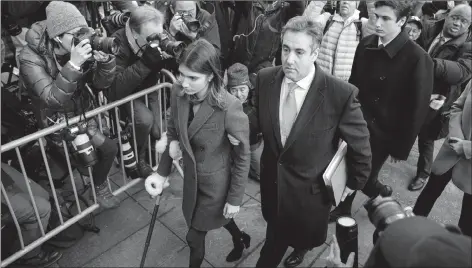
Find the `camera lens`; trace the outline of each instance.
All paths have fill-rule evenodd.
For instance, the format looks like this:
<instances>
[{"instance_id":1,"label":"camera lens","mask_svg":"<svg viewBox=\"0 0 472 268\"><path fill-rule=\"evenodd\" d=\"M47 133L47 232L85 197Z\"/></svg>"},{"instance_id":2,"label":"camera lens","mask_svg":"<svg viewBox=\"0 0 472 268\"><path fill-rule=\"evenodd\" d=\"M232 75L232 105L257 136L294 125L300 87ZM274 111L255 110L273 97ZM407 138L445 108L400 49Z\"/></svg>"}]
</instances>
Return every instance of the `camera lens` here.
<instances>
[{"instance_id":1,"label":"camera lens","mask_svg":"<svg viewBox=\"0 0 472 268\"><path fill-rule=\"evenodd\" d=\"M390 197L385 198L381 197L376 198L368 201L365 206L368 212L369 218L370 220L377 229L377 230L382 231L390 224L397 220L402 219L407 217L401 206L397 201Z\"/></svg>"},{"instance_id":2,"label":"camera lens","mask_svg":"<svg viewBox=\"0 0 472 268\"><path fill-rule=\"evenodd\" d=\"M113 37L101 37L95 36L92 41L92 50L103 51L104 53L116 55L118 53L119 47L119 41Z\"/></svg>"}]
</instances>

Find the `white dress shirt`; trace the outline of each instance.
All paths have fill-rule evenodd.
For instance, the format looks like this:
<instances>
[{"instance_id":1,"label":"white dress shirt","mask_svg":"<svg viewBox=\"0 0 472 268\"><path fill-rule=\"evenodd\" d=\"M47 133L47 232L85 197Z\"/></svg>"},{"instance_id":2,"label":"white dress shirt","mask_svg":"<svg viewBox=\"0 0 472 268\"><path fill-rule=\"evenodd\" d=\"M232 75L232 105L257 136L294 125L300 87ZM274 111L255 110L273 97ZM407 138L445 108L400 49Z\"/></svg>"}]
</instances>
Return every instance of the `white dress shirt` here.
<instances>
[{"instance_id":1,"label":"white dress shirt","mask_svg":"<svg viewBox=\"0 0 472 268\"><path fill-rule=\"evenodd\" d=\"M312 67L310 71L307 76L297 82L296 81L297 86L294 90L295 97L297 108L297 114L299 113L303 104L309 89L312 83L315 76L315 66L311 65ZM280 124L283 117L283 105L288 93L288 84L293 82L290 78L284 77L281 87L280 97L279 112L279 118ZM286 137L283 136L282 131L281 133L282 144L285 144Z\"/></svg>"}]
</instances>

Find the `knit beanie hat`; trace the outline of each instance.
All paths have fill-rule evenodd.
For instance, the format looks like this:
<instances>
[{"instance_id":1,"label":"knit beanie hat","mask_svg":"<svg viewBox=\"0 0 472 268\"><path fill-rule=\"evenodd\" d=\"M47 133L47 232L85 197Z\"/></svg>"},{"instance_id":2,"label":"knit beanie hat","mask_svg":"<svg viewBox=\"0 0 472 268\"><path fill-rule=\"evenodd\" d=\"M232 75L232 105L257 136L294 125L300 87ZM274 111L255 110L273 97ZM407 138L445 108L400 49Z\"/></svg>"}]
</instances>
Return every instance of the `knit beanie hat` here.
<instances>
[{"instance_id":1,"label":"knit beanie hat","mask_svg":"<svg viewBox=\"0 0 472 268\"><path fill-rule=\"evenodd\" d=\"M247 67L244 65L240 63L236 63L234 64L228 68L227 72L228 82L227 84L228 88L235 86L246 85L250 88L252 88L252 86L249 80L248 71Z\"/></svg>"},{"instance_id":2,"label":"knit beanie hat","mask_svg":"<svg viewBox=\"0 0 472 268\"><path fill-rule=\"evenodd\" d=\"M55 38L55 37L71 30L78 27L88 27L87 23L84 16L80 12L74 5L66 2L58 1L51 1L49 5L46 8L46 24L47 32L50 38Z\"/></svg>"}]
</instances>

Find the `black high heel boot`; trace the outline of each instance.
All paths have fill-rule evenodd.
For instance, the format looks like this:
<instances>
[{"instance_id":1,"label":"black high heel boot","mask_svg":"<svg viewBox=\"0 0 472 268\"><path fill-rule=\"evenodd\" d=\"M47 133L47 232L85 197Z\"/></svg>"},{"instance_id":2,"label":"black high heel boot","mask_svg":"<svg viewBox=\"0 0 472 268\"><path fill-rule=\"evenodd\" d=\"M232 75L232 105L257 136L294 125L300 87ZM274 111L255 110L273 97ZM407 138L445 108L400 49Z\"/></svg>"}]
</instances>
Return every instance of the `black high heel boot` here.
<instances>
[{"instance_id":1,"label":"black high heel boot","mask_svg":"<svg viewBox=\"0 0 472 268\"><path fill-rule=\"evenodd\" d=\"M226 259L227 262L234 262L238 260L242 257L242 253L245 247L246 249L250 247L250 243L251 237L247 234L245 232L241 232L241 234L240 239L235 240L233 239L234 246L233 250L229 253Z\"/></svg>"}]
</instances>

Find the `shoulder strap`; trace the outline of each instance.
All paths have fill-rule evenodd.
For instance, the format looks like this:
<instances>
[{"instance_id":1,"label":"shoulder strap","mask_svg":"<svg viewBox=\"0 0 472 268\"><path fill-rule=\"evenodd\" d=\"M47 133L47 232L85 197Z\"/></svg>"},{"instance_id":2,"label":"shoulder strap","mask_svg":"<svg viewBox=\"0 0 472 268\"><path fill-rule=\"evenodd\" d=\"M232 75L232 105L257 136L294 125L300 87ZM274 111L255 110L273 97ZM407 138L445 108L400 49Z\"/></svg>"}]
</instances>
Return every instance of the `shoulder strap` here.
<instances>
[{"instance_id":1,"label":"shoulder strap","mask_svg":"<svg viewBox=\"0 0 472 268\"><path fill-rule=\"evenodd\" d=\"M353 22L356 28L357 32L358 41L360 41L363 37L362 28L363 24L362 26L362 22L361 20L357 20Z\"/></svg>"},{"instance_id":2,"label":"shoulder strap","mask_svg":"<svg viewBox=\"0 0 472 268\"><path fill-rule=\"evenodd\" d=\"M323 35L326 34L326 33L334 22L333 18L334 16L335 15L331 15L327 21L323 32Z\"/></svg>"}]
</instances>

